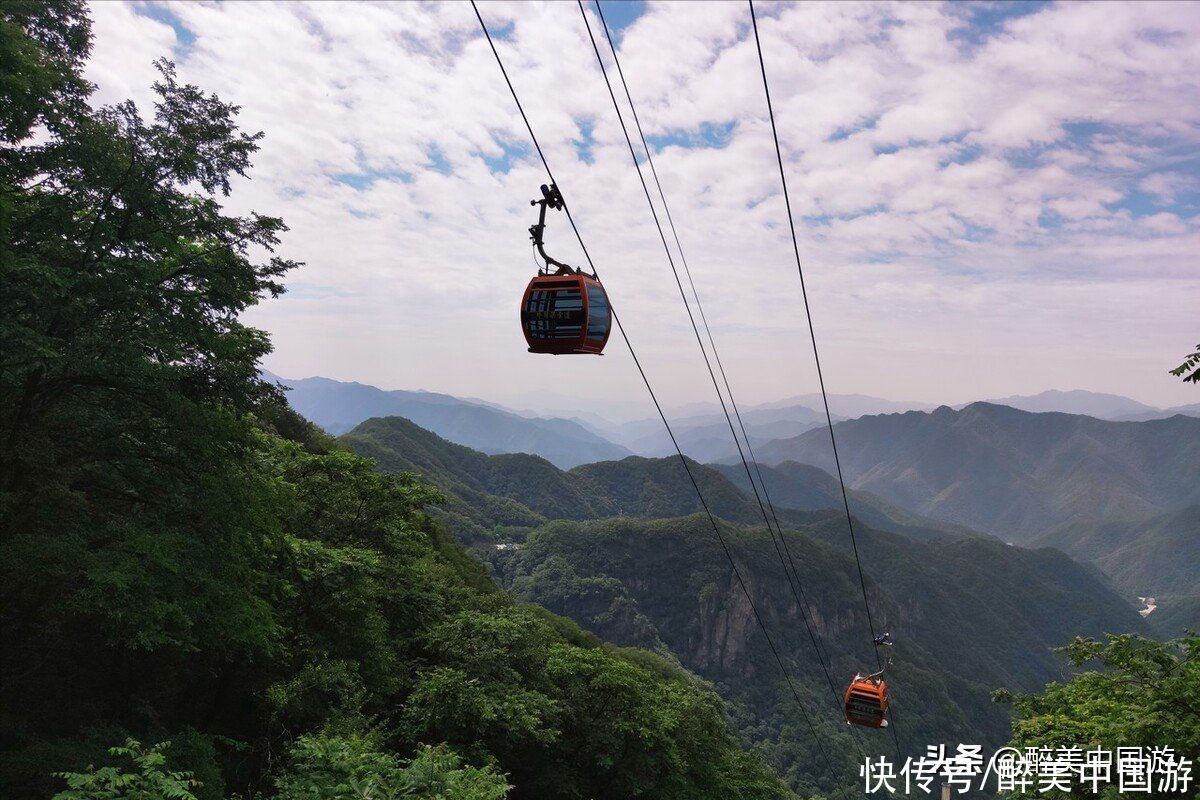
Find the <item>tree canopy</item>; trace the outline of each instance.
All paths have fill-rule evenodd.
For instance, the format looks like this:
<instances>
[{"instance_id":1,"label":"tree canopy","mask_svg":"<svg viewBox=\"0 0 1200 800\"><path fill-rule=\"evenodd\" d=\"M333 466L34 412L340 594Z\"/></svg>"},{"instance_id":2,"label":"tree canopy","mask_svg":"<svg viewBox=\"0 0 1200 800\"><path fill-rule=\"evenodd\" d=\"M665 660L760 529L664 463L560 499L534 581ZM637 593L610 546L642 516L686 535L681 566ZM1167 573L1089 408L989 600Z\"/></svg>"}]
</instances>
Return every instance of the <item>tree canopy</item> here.
<instances>
[{"instance_id":1,"label":"tree canopy","mask_svg":"<svg viewBox=\"0 0 1200 800\"><path fill-rule=\"evenodd\" d=\"M614 798L766 798L790 796L785 787L732 737L712 689L655 656L610 650L572 624L500 593L485 572L423 509L440 495L414 475L383 476L373 462L346 452L291 411L258 369L270 339L239 319L248 307L283 292L282 277L297 264L273 253L286 226L273 215L228 213L223 200L248 173L262 136L238 128L238 108L181 81L170 61L159 61L155 108L147 115L131 102L93 109L81 70L90 49L90 25L81 2L0 5L0 558L0 794L7 798L220 798L225 797Z\"/></svg>"},{"instance_id":2,"label":"tree canopy","mask_svg":"<svg viewBox=\"0 0 1200 800\"><path fill-rule=\"evenodd\" d=\"M1170 371L1173 376L1180 377L1186 382L1200 383L1200 344L1198 344L1194 352L1186 356L1182 364Z\"/></svg>"},{"instance_id":3,"label":"tree canopy","mask_svg":"<svg viewBox=\"0 0 1200 800\"><path fill-rule=\"evenodd\" d=\"M1165 643L1129 635L1113 635L1102 641L1080 637L1063 649L1075 667L1094 666L1067 681L1048 684L1043 693L1013 697L1014 710L1012 745L1018 748L1100 748L1114 752L1120 747L1172 747L1177 754L1197 762L1200 758L1200 636L1193 635ZM1154 797L1179 797L1178 793L1158 792ZM1109 786L1103 794L1116 798L1116 788Z\"/></svg>"}]
</instances>

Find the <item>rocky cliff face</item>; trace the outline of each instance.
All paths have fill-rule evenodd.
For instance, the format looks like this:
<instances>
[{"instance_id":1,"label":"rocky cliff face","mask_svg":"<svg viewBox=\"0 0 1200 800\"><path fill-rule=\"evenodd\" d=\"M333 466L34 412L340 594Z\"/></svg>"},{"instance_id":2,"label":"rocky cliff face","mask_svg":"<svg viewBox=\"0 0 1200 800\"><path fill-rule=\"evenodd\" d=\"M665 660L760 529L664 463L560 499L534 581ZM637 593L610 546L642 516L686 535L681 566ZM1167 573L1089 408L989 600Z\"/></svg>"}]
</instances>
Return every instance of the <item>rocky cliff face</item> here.
<instances>
[{"instance_id":1,"label":"rocky cliff face","mask_svg":"<svg viewBox=\"0 0 1200 800\"><path fill-rule=\"evenodd\" d=\"M729 585L724 586L701 599L697 606L693 629L696 633L682 655L683 660L704 674L718 671L726 675L750 679L756 667L745 657L748 642L756 632L752 606L744 595L732 580ZM752 580L748 586L752 596L759 595Z\"/></svg>"}]
</instances>

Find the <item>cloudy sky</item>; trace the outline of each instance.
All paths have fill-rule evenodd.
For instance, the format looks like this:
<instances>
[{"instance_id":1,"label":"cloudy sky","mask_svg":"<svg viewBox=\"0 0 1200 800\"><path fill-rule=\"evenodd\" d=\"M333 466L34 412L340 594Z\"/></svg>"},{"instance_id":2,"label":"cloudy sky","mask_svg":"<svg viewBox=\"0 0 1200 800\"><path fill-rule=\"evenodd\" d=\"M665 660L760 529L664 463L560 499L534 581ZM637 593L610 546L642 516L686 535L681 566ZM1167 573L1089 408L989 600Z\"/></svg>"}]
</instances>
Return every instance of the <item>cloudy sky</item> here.
<instances>
[{"instance_id":1,"label":"cloudy sky","mask_svg":"<svg viewBox=\"0 0 1200 800\"><path fill-rule=\"evenodd\" d=\"M830 391L949 403L1062 387L1114 392L1162 406L1197 401L1197 391L1166 375L1200 336L1200 3L882 4L842 2L758 5L759 19L813 313ZM96 103L132 98L148 109L155 57L173 57L183 78L241 105L244 126L266 132L251 180L237 184L229 208L281 215L290 224L282 254L306 262L289 280L288 294L253 311L250 320L273 333L276 349L266 365L286 377L321 375L391 388L428 389L544 409L648 406L630 356L615 336L602 358L526 354L517 314L521 291L535 269L527 233L543 172L469 4L223 3L95 3ZM748 12L745 4L606 3L604 8L709 321L741 404L814 391L815 378ZM657 389L673 405L713 399L710 383L576 4L486 3L480 6L591 254ZM564 219L549 219L547 251L574 264L582 259Z\"/></svg>"}]
</instances>

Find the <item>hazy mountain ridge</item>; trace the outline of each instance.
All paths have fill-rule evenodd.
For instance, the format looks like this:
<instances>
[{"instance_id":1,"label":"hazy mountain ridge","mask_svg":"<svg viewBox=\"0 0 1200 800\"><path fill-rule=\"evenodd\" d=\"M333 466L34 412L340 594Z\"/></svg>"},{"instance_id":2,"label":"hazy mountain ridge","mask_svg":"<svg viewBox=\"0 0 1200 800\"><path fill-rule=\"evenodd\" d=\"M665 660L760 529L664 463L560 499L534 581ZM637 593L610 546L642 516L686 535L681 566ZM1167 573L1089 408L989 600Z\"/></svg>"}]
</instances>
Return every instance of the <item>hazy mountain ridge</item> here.
<instances>
[{"instance_id":1,"label":"hazy mountain ridge","mask_svg":"<svg viewBox=\"0 0 1200 800\"><path fill-rule=\"evenodd\" d=\"M702 461L719 461L736 457L737 452L724 413L718 408L698 413L668 415L678 443L685 454ZM754 446L773 439L796 435L825 424L824 412L806 404L783 402L740 409L741 419ZM608 438L641 455L652 457L674 454L674 446L664 430L661 420L656 417L637 420L599 429Z\"/></svg>"},{"instance_id":2,"label":"hazy mountain ridge","mask_svg":"<svg viewBox=\"0 0 1200 800\"><path fill-rule=\"evenodd\" d=\"M1164 411L1124 396L1080 390L1048 390L1032 395L1017 395L1001 398L989 399L981 401L996 405L1004 405L1020 410L1038 413L1056 412L1085 415L1101 419L1120 420L1134 415L1160 413Z\"/></svg>"},{"instance_id":3,"label":"hazy mountain ridge","mask_svg":"<svg viewBox=\"0 0 1200 800\"><path fill-rule=\"evenodd\" d=\"M652 518L679 517L703 510L689 479L677 457L657 458L630 456L618 461L602 461L562 471L541 457L525 454L489 455L446 440L400 416L367 420L339 439L354 451L375 459L383 469L394 472L409 471L424 474L448 496L446 512L464 517L459 520L459 533L487 539L496 526L532 527L550 519L584 520L618 516ZM816 467L796 464L762 468L782 524L804 525L840 512L842 500L835 478ZM749 491L742 466L703 465L689 459L690 468L714 514L727 521L747 525L762 524L762 510ZM853 492L853 513L865 521L921 540L942 536L982 536L976 532L921 517L866 493Z\"/></svg>"},{"instance_id":4,"label":"hazy mountain ridge","mask_svg":"<svg viewBox=\"0 0 1200 800\"><path fill-rule=\"evenodd\" d=\"M1033 395L1018 395L982 400L987 403L1006 406L1035 413L1055 412L1082 415L1114 421L1143 421L1168 418L1177 414L1200 417L1200 403L1166 407L1158 407L1120 395L1082 390L1047 390ZM960 410L971 403L953 406Z\"/></svg>"},{"instance_id":5,"label":"hazy mountain ridge","mask_svg":"<svg viewBox=\"0 0 1200 800\"><path fill-rule=\"evenodd\" d=\"M755 473L756 482L760 472L766 485L765 494L776 507L801 511L840 510L844 506L839 484L834 476L815 466L787 461L774 466L759 464ZM912 512L869 492L850 490L848 499L853 516L872 526L903 534L919 540L925 540L945 536L962 536L983 537L988 535L964 527L936 521ZM709 465L723 474L744 491L751 492L744 465L740 463Z\"/></svg>"},{"instance_id":6,"label":"hazy mountain ridge","mask_svg":"<svg viewBox=\"0 0 1200 800\"><path fill-rule=\"evenodd\" d=\"M1200 404L1160 408L1123 396L1082 390L1049 390L1031 395L1018 395L953 405L957 410L978 402L1007 406L1035 413L1069 413L1116 421L1142 421L1167 418L1179 414L1200 417ZM741 415L755 447L763 440L795 436L825 423L823 398L820 394L807 394L742 407ZM720 407L712 404L695 404L690 412L677 411L670 418L685 452L701 460L725 461L737 457ZM657 417L618 424L601 425L595 429L606 437L627 447L640 455L666 455L672 448ZM891 400L859 394L831 394L828 399L834 422L865 416L934 410L938 404Z\"/></svg>"},{"instance_id":7,"label":"hazy mountain ridge","mask_svg":"<svg viewBox=\"0 0 1200 800\"><path fill-rule=\"evenodd\" d=\"M488 453L528 453L541 456L564 468L599 460L619 458L629 454L628 450L612 443L578 422L557 418L530 418L481 401L468 401L446 394L397 390L387 391L365 384L341 382L319 377L294 380L267 375L288 388L288 402L300 413L332 434L341 434L371 417L402 416L454 442Z\"/></svg>"},{"instance_id":8,"label":"hazy mountain ridge","mask_svg":"<svg viewBox=\"0 0 1200 800\"><path fill-rule=\"evenodd\" d=\"M1200 501L1200 419L1181 416L1144 422L1112 422L1079 415L1028 412L985 403L974 403L958 411L943 406L934 411L872 416L838 423L837 432L844 473L851 486L874 493L913 512L996 535L1009 541L1026 542L1064 524L1145 518ZM833 470L832 456L826 432L814 431L767 444L756 451L764 464L792 460Z\"/></svg>"},{"instance_id":9,"label":"hazy mountain ridge","mask_svg":"<svg viewBox=\"0 0 1200 800\"><path fill-rule=\"evenodd\" d=\"M1195 417L1200 417L1200 403L1196 403L1145 412L1124 416L1119 419L1126 421L1145 421L1153 419L1161 419L1179 415Z\"/></svg>"},{"instance_id":10,"label":"hazy mountain ridge","mask_svg":"<svg viewBox=\"0 0 1200 800\"><path fill-rule=\"evenodd\" d=\"M289 400L297 410L334 435L341 435L369 417L403 416L455 442L489 453L526 452L545 457L563 468L633 454L651 457L668 456L675 451L658 418L649 416L613 423L601 413L576 406L563 413L563 398L558 398L551 411L514 408L485 399L416 390L384 390L370 385L322 378L285 379L266 371L264 377L290 387ZM1032 411L1084 414L1104 419L1142 421L1182 414L1200 417L1200 404L1161 409L1125 397L1079 390L1050 390L1034 395L1016 395L986 402ZM825 424L824 405L820 394L805 394L742 407L741 415L754 448L773 440L794 437ZM686 454L702 462L726 461L738 457L721 406L702 402L667 410L678 441ZM891 400L859 394L831 394L829 400L834 422L872 415L934 410L933 404ZM636 406L628 402L622 406L626 415Z\"/></svg>"},{"instance_id":11,"label":"hazy mountain ridge","mask_svg":"<svg viewBox=\"0 0 1200 800\"><path fill-rule=\"evenodd\" d=\"M1132 595L1161 597L1169 595L1197 593L1200 589L1200 505L1192 505L1179 510L1138 521L1119 521L1067 526L1038 539L1036 545L1056 547L1082 561L1094 563L1108 575L1116 585Z\"/></svg>"}]
</instances>

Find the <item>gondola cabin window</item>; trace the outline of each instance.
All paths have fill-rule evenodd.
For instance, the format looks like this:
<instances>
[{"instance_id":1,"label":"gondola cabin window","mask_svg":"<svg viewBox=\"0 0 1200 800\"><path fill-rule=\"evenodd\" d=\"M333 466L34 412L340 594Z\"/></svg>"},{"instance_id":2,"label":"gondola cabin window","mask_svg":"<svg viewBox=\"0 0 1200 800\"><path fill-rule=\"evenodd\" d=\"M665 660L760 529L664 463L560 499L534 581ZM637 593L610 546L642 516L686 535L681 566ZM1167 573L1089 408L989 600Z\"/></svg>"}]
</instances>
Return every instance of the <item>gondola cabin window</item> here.
<instances>
[{"instance_id":1,"label":"gondola cabin window","mask_svg":"<svg viewBox=\"0 0 1200 800\"><path fill-rule=\"evenodd\" d=\"M598 341L602 343L608 338L611 322L611 310L604 290L598 284L588 283L587 288L588 310L588 327L587 338L594 342Z\"/></svg>"},{"instance_id":2,"label":"gondola cabin window","mask_svg":"<svg viewBox=\"0 0 1200 800\"><path fill-rule=\"evenodd\" d=\"M533 337L539 339L575 339L579 338L584 320L583 296L578 288L561 288L559 289L537 289L531 292L526 308L528 320L528 330Z\"/></svg>"},{"instance_id":3,"label":"gondola cabin window","mask_svg":"<svg viewBox=\"0 0 1200 800\"><path fill-rule=\"evenodd\" d=\"M526 290L521 308L521 322L530 352L556 354L600 354L611 330L611 309L601 284L589 276L578 274L562 275L538 276L531 280Z\"/></svg>"}]
</instances>

